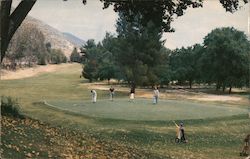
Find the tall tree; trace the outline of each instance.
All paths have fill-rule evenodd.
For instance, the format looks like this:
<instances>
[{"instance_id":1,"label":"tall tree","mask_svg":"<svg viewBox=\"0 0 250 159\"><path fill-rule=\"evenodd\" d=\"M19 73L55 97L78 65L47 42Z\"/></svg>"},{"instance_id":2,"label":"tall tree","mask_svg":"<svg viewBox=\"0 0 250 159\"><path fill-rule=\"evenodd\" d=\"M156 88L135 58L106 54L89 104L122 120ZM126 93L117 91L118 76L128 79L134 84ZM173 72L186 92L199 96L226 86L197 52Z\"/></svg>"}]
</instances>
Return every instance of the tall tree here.
<instances>
[{"instance_id":1,"label":"tall tree","mask_svg":"<svg viewBox=\"0 0 250 159\"><path fill-rule=\"evenodd\" d=\"M217 84L217 90L222 86L224 92L226 87L229 87L229 93L231 93L232 86L233 87L242 85L242 81L247 82L249 77L249 56L250 44L248 40L246 35L242 32L230 27L220 28L215 29L205 37L204 42L205 52L202 57L203 65L203 71L205 75L208 80Z\"/></svg>"},{"instance_id":2,"label":"tall tree","mask_svg":"<svg viewBox=\"0 0 250 159\"><path fill-rule=\"evenodd\" d=\"M99 63L98 62L99 57L102 50L101 51L100 45L96 45L94 40L93 39L89 39L84 46L85 50L86 48L86 52L85 56L86 60L83 67L82 75L91 82L94 80L92 79L97 79L98 67Z\"/></svg>"},{"instance_id":3,"label":"tall tree","mask_svg":"<svg viewBox=\"0 0 250 159\"><path fill-rule=\"evenodd\" d=\"M117 42L117 38L113 35L110 33L106 33L106 34L101 44L102 46L102 51L100 52L101 54L98 61L99 64L98 69L98 76L101 80L105 79L109 80L107 81L109 82L111 78L115 78L119 79L120 78L119 75L120 70L119 69L117 66L117 62L115 59L115 55L117 52L117 46L116 48Z\"/></svg>"},{"instance_id":4,"label":"tall tree","mask_svg":"<svg viewBox=\"0 0 250 159\"><path fill-rule=\"evenodd\" d=\"M172 80L176 80L181 84L185 83L187 80L191 89L194 81L199 79L200 73L198 65L199 59L202 53L202 46L198 44L194 45L195 46L185 48L183 47L180 49L178 49L174 50L170 56L170 64L172 72Z\"/></svg>"},{"instance_id":5,"label":"tall tree","mask_svg":"<svg viewBox=\"0 0 250 159\"><path fill-rule=\"evenodd\" d=\"M161 41L161 37L162 33L159 32L159 28L152 22L154 21L149 21L145 26L141 22L143 16L139 12L134 14L133 18L127 21L127 17L121 11L119 14L119 18L117 22L118 44L119 51L117 52L116 57L120 67L126 78L126 81L139 85L149 84L150 81L155 81L154 78L155 74L152 68L160 63L160 51L163 46L163 41Z\"/></svg>"}]
</instances>

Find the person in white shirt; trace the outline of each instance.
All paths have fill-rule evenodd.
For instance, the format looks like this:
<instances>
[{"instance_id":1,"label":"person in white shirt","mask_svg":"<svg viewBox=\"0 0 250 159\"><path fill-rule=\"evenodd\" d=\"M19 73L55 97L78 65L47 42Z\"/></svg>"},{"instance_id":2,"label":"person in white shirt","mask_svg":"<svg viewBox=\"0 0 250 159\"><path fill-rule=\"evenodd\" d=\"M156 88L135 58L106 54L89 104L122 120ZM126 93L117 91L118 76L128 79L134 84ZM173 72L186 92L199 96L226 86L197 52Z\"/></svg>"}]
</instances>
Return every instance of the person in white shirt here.
<instances>
[{"instance_id":1,"label":"person in white shirt","mask_svg":"<svg viewBox=\"0 0 250 159\"><path fill-rule=\"evenodd\" d=\"M92 102L95 103L96 103L97 99L97 92L95 90L91 90L92 98Z\"/></svg>"},{"instance_id":2,"label":"person in white shirt","mask_svg":"<svg viewBox=\"0 0 250 159\"><path fill-rule=\"evenodd\" d=\"M153 103L156 104L158 103L159 96L159 92L158 87L156 87L154 88L153 97Z\"/></svg>"}]
</instances>

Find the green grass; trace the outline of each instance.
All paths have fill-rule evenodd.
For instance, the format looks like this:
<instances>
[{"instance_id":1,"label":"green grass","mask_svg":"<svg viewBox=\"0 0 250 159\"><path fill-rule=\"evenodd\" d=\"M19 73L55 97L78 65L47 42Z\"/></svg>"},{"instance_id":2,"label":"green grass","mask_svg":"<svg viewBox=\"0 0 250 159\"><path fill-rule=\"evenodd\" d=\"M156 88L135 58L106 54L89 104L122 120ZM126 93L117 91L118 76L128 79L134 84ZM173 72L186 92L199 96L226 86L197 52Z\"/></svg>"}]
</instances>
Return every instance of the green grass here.
<instances>
[{"instance_id":1,"label":"green grass","mask_svg":"<svg viewBox=\"0 0 250 159\"><path fill-rule=\"evenodd\" d=\"M185 101L167 100L160 100L158 104L152 104L152 101L150 99L146 99L140 98L133 101L129 101L128 99L121 98L117 98L113 101L109 101L108 99L98 100L97 103L92 103L88 100L83 100L79 101L75 100L70 101L65 99L59 100L54 100L46 101L47 105L56 108L88 116L93 117L130 120L179 120L194 119L213 118L217 117L230 116L240 114L245 114L249 111L246 109L227 106L197 103Z\"/></svg>"},{"instance_id":2,"label":"green grass","mask_svg":"<svg viewBox=\"0 0 250 159\"><path fill-rule=\"evenodd\" d=\"M243 106L239 103L235 108L233 106L221 103L208 102L201 104L196 102L181 100L166 100L157 106L151 105L151 100L139 99L133 103L129 103L126 96L118 92L119 100L119 104L116 100L112 103L107 100L108 96L108 91L98 91L98 97L102 102L93 105L90 101L90 91L84 83L88 81L80 79L81 65L75 64L64 69L51 73L45 73L35 77L16 80L5 80L0 81L0 95L11 96L17 98L20 103L22 112L30 117L44 121L56 126L61 126L85 132L97 138L108 141L111 143L119 143L151 153L162 158L169 155L176 158L216 158L235 159L239 158L239 152L243 143L243 139L247 133L250 133L250 120L245 110L247 107ZM179 122L186 116L184 120L187 137L189 144L174 144L175 131L175 127L170 119L174 119ZM61 110L48 106L42 102L45 100L58 106L69 109L69 105L71 110ZM84 100L87 108L81 109L82 108L74 109L78 106L73 104L81 104ZM178 114L186 106L186 114ZM84 109L90 112L79 114L79 110L83 111ZM172 109L167 109L168 105ZM168 113L173 115L168 117ZM142 102L144 105L137 104ZM233 109L231 113L229 109ZM123 113L123 115L116 113Z\"/></svg>"}]
</instances>

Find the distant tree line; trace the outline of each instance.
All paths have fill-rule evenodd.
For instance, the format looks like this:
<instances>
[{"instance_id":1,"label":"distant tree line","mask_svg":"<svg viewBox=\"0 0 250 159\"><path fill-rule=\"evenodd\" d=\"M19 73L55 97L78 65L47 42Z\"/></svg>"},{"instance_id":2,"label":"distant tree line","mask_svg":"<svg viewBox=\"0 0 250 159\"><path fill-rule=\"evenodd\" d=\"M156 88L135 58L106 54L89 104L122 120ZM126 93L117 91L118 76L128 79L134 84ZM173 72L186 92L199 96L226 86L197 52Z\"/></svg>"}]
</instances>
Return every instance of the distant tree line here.
<instances>
[{"instance_id":1,"label":"distant tree line","mask_svg":"<svg viewBox=\"0 0 250 159\"><path fill-rule=\"evenodd\" d=\"M23 27L21 26L16 33L12 39L9 46L6 56L5 62L3 63L3 67L8 67L11 69L16 69L17 66L26 66L30 67L36 64L41 65L45 65L49 63L53 64L57 64L65 62L67 62L67 58L66 57L61 50L53 49L51 48L51 44L49 43L45 43L45 38L43 34L35 27L33 26L27 27Z\"/></svg>"},{"instance_id":2,"label":"distant tree line","mask_svg":"<svg viewBox=\"0 0 250 159\"><path fill-rule=\"evenodd\" d=\"M216 84L216 90L229 88L229 94L231 91L232 87L240 87L249 86L249 80L250 44L246 35L242 32L230 27L215 29L206 36L202 45L198 44L185 48L184 47L173 50L166 49L160 39L159 34L155 34L151 23L148 23L147 27L138 35L127 26L122 26L122 31L126 30L126 34L119 34L116 37L108 32L103 40L97 44L92 40L88 40L85 46L86 52L86 58L83 67L82 75L90 81L97 80L112 79L122 80L129 83L134 83L139 86L167 85L171 83L176 83L180 85L184 85L188 84L191 89L194 83L205 84Z\"/></svg>"},{"instance_id":3,"label":"distant tree line","mask_svg":"<svg viewBox=\"0 0 250 159\"><path fill-rule=\"evenodd\" d=\"M245 34L233 28L222 28L214 30L206 36L202 45L198 44L190 47L177 49L172 51L164 47L165 41L161 39L164 32L173 32L174 30L170 25L173 15L181 16L187 5L175 8L169 8L168 1L160 2L152 1L145 3L138 1L132 1L120 2L117 1L113 3L114 9L118 14L118 18L116 22L116 36L107 33L103 41L97 44L93 40L89 40L84 47L86 50L86 58L82 74L83 76L91 81L105 79L109 80L112 78L125 81L132 86L166 85L170 83L187 84L192 87L193 83L199 83L216 84L217 89L229 87L230 89L235 86L239 87L247 85L248 81L249 69L249 42ZM200 3L192 4L186 1L190 5L200 6ZM107 8L111 3L105 3Z\"/></svg>"}]
</instances>

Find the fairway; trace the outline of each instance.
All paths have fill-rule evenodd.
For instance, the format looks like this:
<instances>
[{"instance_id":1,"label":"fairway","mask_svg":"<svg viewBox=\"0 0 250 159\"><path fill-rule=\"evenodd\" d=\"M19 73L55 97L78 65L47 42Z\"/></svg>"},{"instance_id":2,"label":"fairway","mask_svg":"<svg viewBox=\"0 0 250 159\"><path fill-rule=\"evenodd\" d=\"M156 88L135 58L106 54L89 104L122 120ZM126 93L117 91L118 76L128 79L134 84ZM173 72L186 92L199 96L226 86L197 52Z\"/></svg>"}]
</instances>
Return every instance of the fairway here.
<instances>
[{"instance_id":1,"label":"fairway","mask_svg":"<svg viewBox=\"0 0 250 159\"><path fill-rule=\"evenodd\" d=\"M137 89L137 95L134 102L130 102L128 98L128 93L129 88L120 86L115 86L116 90L115 98L113 102L109 100L109 93L108 88L111 86L106 83L88 83L88 81L79 77L79 73L83 69L80 64L72 64L58 65L55 72L49 72L43 73L27 78L23 78L11 80L2 80L0 83L0 95L10 96L14 98L17 98L25 115L53 125L67 128L71 130L77 129L81 132L92 135L96 138L106 141L111 145L114 143L131 147L136 151L144 150L156 156L150 158L166 158L168 154L174 158L197 158L208 159L212 158L225 159L242 159L239 157L239 149L245 136L250 130L250 124L248 115L248 96L240 95L234 95L228 96L224 95L218 96L216 98L235 97L242 99L236 102L224 101L199 101L193 97L202 97L207 98L211 96L210 94L204 94L200 96L198 92L194 95L181 90L164 92L162 90L160 100L157 105L152 104L152 93L151 89ZM184 121L189 144L183 145L176 145L173 140L176 133L174 124L171 120ZM20 145L22 140L16 137L16 130L13 130L13 136L6 136L10 133L5 133L5 141L10 142L10 138L16 139L17 144ZM97 103L92 104L90 90L94 88L98 91L98 96ZM27 126L28 130L27 145L31 143L30 138L32 131L37 132L38 128L31 129ZM38 132L38 144L47 142L47 140L41 138ZM6 146L6 154L10 151ZM13 149L12 153L15 154L17 151ZM106 87L108 89L97 89ZM144 98L145 93L148 98ZM21 152L29 150L23 149ZM53 137L58 135L51 134ZM83 147L78 145L76 148ZM7 127L6 131L10 131Z\"/></svg>"},{"instance_id":2,"label":"fairway","mask_svg":"<svg viewBox=\"0 0 250 159\"><path fill-rule=\"evenodd\" d=\"M175 120L198 119L211 118L229 116L243 114L247 114L247 109L226 106L207 104L198 103L185 101L167 100L162 100L157 104L152 104L152 101L149 99L139 98L134 101L130 101L127 99L121 98L113 101L105 100L98 100L97 103L92 103L89 101L83 101L51 100L44 102L49 106L57 108L63 110L92 117L106 118L111 119L136 120L146 121L159 120Z\"/></svg>"}]
</instances>

